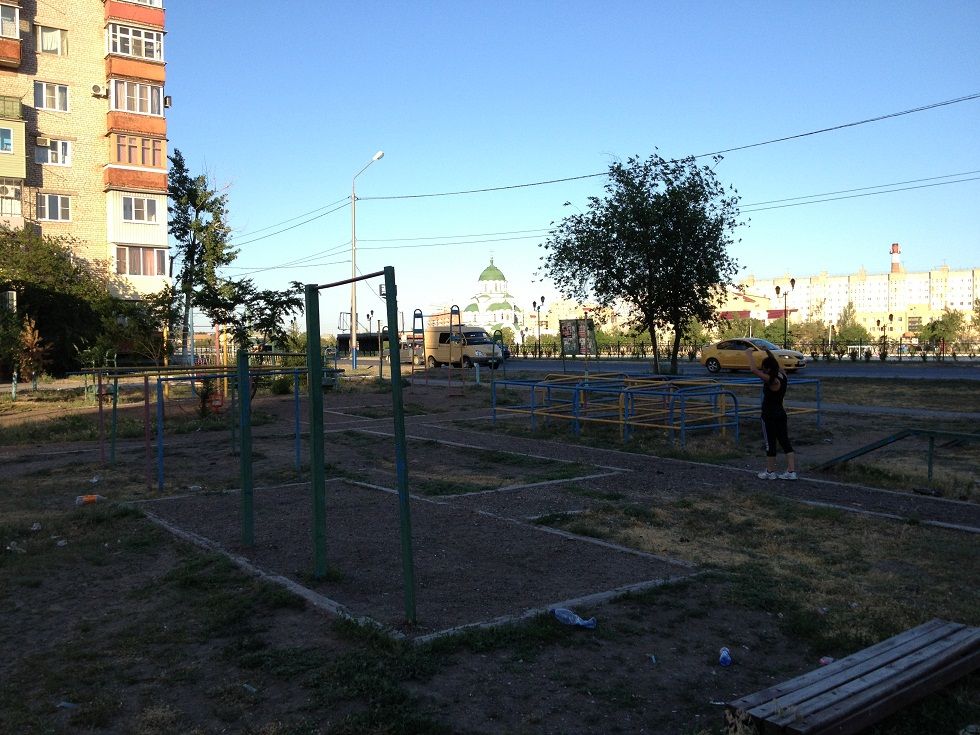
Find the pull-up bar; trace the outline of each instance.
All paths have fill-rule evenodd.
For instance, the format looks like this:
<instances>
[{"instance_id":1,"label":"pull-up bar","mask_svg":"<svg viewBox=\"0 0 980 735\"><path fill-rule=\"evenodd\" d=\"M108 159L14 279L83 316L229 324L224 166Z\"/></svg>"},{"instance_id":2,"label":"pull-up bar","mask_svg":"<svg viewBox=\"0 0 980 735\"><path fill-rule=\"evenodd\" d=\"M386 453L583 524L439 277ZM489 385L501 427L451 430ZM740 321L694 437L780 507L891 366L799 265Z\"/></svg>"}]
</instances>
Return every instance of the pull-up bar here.
<instances>
[{"instance_id":1,"label":"pull-up bar","mask_svg":"<svg viewBox=\"0 0 980 735\"><path fill-rule=\"evenodd\" d=\"M322 357L319 347L320 324L318 291L384 275L388 321L389 325L398 323L397 297L394 268L389 266L380 271L324 285L310 284L305 285L305 307L307 334L307 363L309 371L310 447L310 466L313 507L314 577L323 579L327 572L326 543L326 510L324 460L323 387L318 376L322 375ZM393 409L396 469L397 478L404 591L405 615L409 623L416 623L414 567L409 504L406 440L400 366L400 359L391 359L391 382ZM399 355L398 331L389 329L388 336L391 355Z\"/></svg>"},{"instance_id":2,"label":"pull-up bar","mask_svg":"<svg viewBox=\"0 0 980 735\"><path fill-rule=\"evenodd\" d=\"M386 275L386 270L379 271L353 278L343 280L327 284L320 285L312 284L307 285L307 289L311 286L317 291L344 285Z\"/></svg>"}]
</instances>

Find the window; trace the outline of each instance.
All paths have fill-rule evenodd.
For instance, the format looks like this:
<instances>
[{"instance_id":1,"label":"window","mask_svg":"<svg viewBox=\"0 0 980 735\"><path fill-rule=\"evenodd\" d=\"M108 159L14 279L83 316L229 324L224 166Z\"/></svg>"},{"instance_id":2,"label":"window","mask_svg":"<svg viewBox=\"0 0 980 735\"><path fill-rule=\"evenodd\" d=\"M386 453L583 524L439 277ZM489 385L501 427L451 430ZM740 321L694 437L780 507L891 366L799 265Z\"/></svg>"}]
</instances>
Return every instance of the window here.
<instances>
[{"instance_id":1,"label":"window","mask_svg":"<svg viewBox=\"0 0 980 735\"><path fill-rule=\"evenodd\" d=\"M35 81L34 86L34 100L36 109L43 109L61 111L68 111L68 86L64 85Z\"/></svg>"},{"instance_id":2,"label":"window","mask_svg":"<svg viewBox=\"0 0 980 735\"><path fill-rule=\"evenodd\" d=\"M126 0L126 1L137 4L146 5L146 6L162 8L162 0Z\"/></svg>"},{"instance_id":3,"label":"window","mask_svg":"<svg viewBox=\"0 0 980 735\"><path fill-rule=\"evenodd\" d=\"M116 246L116 273L126 275L166 276L166 249L134 246Z\"/></svg>"},{"instance_id":4,"label":"window","mask_svg":"<svg viewBox=\"0 0 980 735\"><path fill-rule=\"evenodd\" d=\"M163 139L145 138L119 134L116 138L115 153L115 162L123 164L160 168L165 166L165 156L164 143Z\"/></svg>"},{"instance_id":5,"label":"window","mask_svg":"<svg viewBox=\"0 0 980 735\"><path fill-rule=\"evenodd\" d=\"M159 86L121 80L113 80L111 88L112 94L111 109L142 114L162 115L162 87Z\"/></svg>"},{"instance_id":6,"label":"window","mask_svg":"<svg viewBox=\"0 0 980 735\"><path fill-rule=\"evenodd\" d=\"M0 215L5 216L18 216L22 215L21 190L22 180L16 179L0 178Z\"/></svg>"},{"instance_id":7,"label":"window","mask_svg":"<svg viewBox=\"0 0 980 735\"><path fill-rule=\"evenodd\" d=\"M0 127L0 153L9 154L13 154L13 130L10 128Z\"/></svg>"},{"instance_id":8,"label":"window","mask_svg":"<svg viewBox=\"0 0 980 735\"><path fill-rule=\"evenodd\" d=\"M53 140L52 138L47 146L36 145L34 159L37 164L68 166L71 165L71 142L63 140Z\"/></svg>"},{"instance_id":9,"label":"window","mask_svg":"<svg viewBox=\"0 0 980 735\"><path fill-rule=\"evenodd\" d=\"M124 221L133 222L141 222L154 223L157 221L156 214L156 200L146 198L123 196L123 217Z\"/></svg>"},{"instance_id":10,"label":"window","mask_svg":"<svg viewBox=\"0 0 980 735\"><path fill-rule=\"evenodd\" d=\"M109 25L109 52L117 54L161 61L163 60L163 36L162 32L114 24Z\"/></svg>"},{"instance_id":11,"label":"window","mask_svg":"<svg viewBox=\"0 0 980 735\"><path fill-rule=\"evenodd\" d=\"M0 5L0 36L8 38L19 39L19 8L14 6L6 5Z\"/></svg>"},{"instance_id":12,"label":"window","mask_svg":"<svg viewBox=\"0 0 980 735\"><path fill-rule=\"evenodd\" d=\"M66 221L70 220L70 197L60 195L39 193L37 201L37 217L40 220L57 221Z\"/></svg>"},{"instance_id":13,"label":"window","mask_svg":"<svg viewBox=\"0 0 980 735\"><path fill-rule=\"evenodd\" d=\"M67 55L67 31L60 29L37 25L38 51L42 53L57 55Z\"/></svg>"}]
</instances>

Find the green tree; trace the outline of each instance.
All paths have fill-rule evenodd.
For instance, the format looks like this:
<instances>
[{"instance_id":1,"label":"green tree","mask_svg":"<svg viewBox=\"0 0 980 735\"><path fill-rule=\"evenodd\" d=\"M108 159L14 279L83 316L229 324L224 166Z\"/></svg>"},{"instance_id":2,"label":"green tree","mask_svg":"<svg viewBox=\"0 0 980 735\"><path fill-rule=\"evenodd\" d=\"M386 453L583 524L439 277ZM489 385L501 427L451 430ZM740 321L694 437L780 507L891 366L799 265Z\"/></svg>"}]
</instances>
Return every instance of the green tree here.
<instances>
[{"instance_id":1,"label":"green tree","mask_svg":"<svg viewBox=\"0 0 980 735\"><path fill-rule=\"evenodd\" d=\"M175 285L182 297L181 344L184 355L192 354L190 327L190 312L196 301L195 295L206 288L214 291L217 287L217 268L232 263L238 252L232 248L229 241L231 230L227 222L227 196L213 189L205 175L192 176L179 149L169 159L172 163L169 173L168 195L169 231L175 240L171 269ZM177 263L176 274L172 264Z\"/></svg>"},{"instance_id":2,"label":"green tree","mask_svg":"<svg viewBox=\"0 0 980 735\"><path fill-rule=\"evenodd\" d=\"M103 331L119 352L134 353L151 361L156 365L162 364L170 349L170 341L163 336L174 332L180 325L180 293L169 284L159 292L143 296L139 301L114 300L103 316Z\"/></svg>"},{"instance_id":3,"label":"green tree","mask_svg":"<svg viewBox=\"0 0 980 735\"><path fill-rule=\"evenodd\" d=\"M660 372L656 335L658 329L670 329L674 336L670 353L670 371L676 373L678 349L693 318L707 324L714 322L716 303L736 274L736 262L726 253L739 218L738 196L734 189L726 191L710 166L699 166L693 157L668 162L656 153L645 160L635 157L610 165L604 198L590 196L587 211L564 217L545 242L544 272L552 278L564 296L582 303L593 300L605 308L620 300L639 316L635 319L654 336L654 371Z\"/></svg>"},{"instance_id":4,"label":"green tree","mask_svg":"<svg viewBox=\"0 0 980 735\"><path fill-rule=\"evenodd\" d=\"M78 366L75 344L83 341L93 343L99 339L103 314L112 302L108 286L108 271L105 265L74 258L72 252L73 238L41 236L31 227L15 230L0 226L0 291L13 290L17 295L17 314L5 314L0 320L0 363L8 374L13 368L24 317L34 320L39 337L49 347L47 367L55 374L61 374Z\"/></svg>"},{"instance_id":5,"label":"green tree","mask_svg":"<svg viewBox=\"0 0 980 735\"><path fill-rule=\"evenodd\" d=\"M945 306L942 316L937 319L930 320L922 329L919 335L920 340L924 339L935 343L944 342L951 347L960 337L964 329L966 320L963 312Z\"/></svg>"},{"instance_id":6,"label":"green tree","mask_svg":"<svg viewBox=\"0 0 980 735\"><path fill-rule=\"evenodd\" d=\"M740 337L765 335L765 322L759 319L745 318L723 318L717 323L716 334L718 339L727 339Z\"/></svg>"},{"instance_id":7,"label":"green tree","mask_svg":"<svg viewBox=\"0 0 980 735\"><path fill-rule=\"evenodd\" d=\"M849 302L842 311L836 325L836 340L846 345L861 344L868 344L871 340L871 336L867 329L858 323L856 317L856 309L853 302Z\"/></svg>"},{"instance_id":8,"label":"green tree","mask_svg":"<svg viewBox=\"0 0 980 735\"><path fill-rule=\"evenodd\" d=\"M287 317L303 309L303 284L295 283L287 291L258 290L249 278L237 281L217 279L214 283L205 284L197 296L197 303L213 323L230 326L236 346L241 349L249 349L252 335L258 335L268 342L285 345L289 337L285 324Z\"/></svg>"}]
</instances>

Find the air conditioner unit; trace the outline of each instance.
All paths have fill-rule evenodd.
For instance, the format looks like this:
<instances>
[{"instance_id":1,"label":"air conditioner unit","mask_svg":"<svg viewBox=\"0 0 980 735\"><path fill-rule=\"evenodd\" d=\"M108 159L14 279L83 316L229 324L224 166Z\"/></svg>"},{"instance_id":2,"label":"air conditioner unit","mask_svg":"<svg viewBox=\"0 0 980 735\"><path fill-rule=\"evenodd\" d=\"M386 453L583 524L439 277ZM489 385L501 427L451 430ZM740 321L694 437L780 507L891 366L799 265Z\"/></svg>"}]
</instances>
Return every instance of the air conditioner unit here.
<instances>
[{"instance_id":1,"label":"air conditioner unit","mask_svg":"<svg viewBox=\"0 0 980 735\"><path fill-rule=\"evenodd\" d=\"M0 186L0 196L7 197L13 194L12 188L7 186Z\"/></svg>"},{"instance_id":2,"label":"air conditioner unit","mask_svg":"<svg viewBox=\"0 0 980 735\"><path fill-rule=\"evenodd\" d=\"M164 96L163 101L164 108L170 108L172 105L172 96L168 95Z\"/></svg>"},{"instance_id":3,"label":"air conditioner unit","mask_svg":"<svg viewBox=\"0 0 980 735\"><path fill-rule=\"evenodd\" d=\"M36 145L40 147L49 147L51 142L49 138L45 137L38 137L36 140Z\"/></svg>"},{"instance_id":4,"label":"air conditioner unit","mask_svg":"<svg viewBox=\"0 0 980 735\"><path fill-rule=\"evenodd\" d=\"M98 84L94 84L92 87L92 92L93 96L100 97L108 97L108 90L106 86Z\"/></svg>"}]
</instances>

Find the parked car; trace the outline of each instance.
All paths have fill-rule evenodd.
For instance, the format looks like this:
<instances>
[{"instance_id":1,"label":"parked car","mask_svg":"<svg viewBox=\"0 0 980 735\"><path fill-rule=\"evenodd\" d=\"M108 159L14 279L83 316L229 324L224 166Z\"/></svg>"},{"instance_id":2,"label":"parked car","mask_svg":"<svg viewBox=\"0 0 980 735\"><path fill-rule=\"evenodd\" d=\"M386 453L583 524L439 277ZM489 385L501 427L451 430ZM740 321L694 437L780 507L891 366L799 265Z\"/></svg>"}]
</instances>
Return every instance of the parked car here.
<instances>
[{"instance_id":1,"label":"parked car","mask_svg":"<svg viewBox=\"0 0 980 735\"><path fill-rule=\"evenodd\" d=\"M766 350L771 351L783 370L790 372L802 369L806 364L806 358L801 352L780 348L767 340L756 338L738 338L724 340L702 348L700 361L710 373L719 373L722 369L739 370L748 370L748 365L744 351L751 348L756 367L760 367L766 356Z\"/></svg>"}]
</instances>

